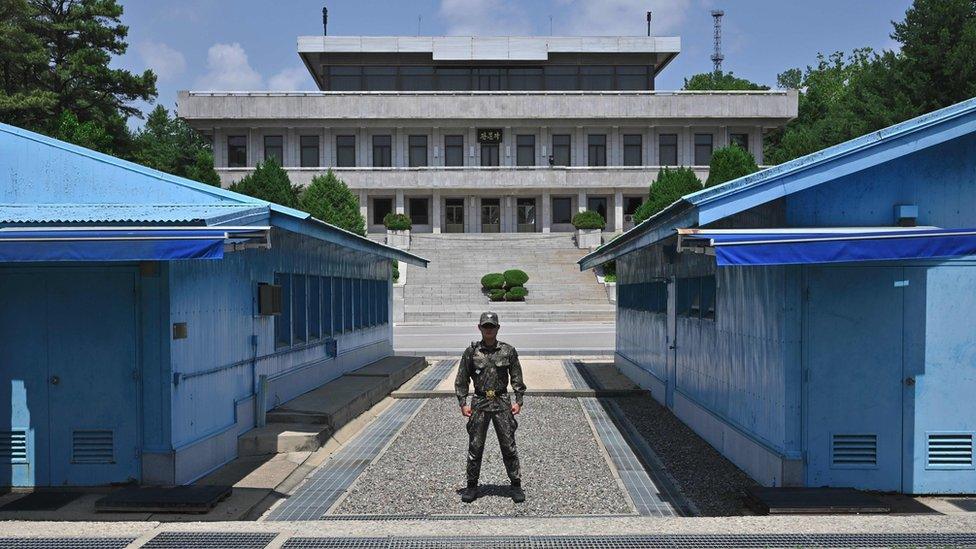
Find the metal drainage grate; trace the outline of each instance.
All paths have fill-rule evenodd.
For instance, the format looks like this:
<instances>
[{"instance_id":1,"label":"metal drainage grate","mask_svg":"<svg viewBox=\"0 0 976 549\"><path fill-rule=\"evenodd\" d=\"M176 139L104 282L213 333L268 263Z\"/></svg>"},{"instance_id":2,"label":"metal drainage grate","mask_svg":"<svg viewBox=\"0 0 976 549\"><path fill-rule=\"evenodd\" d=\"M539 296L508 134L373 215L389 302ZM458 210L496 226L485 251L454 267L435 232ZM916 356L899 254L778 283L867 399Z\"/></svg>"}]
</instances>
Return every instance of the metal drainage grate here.
<instances>
[{"instance_id":1,"label":"metal drainage grate","mask_svg":"<svg viewBox=\"0 0 976 549\"><path fill-rule=\"evenodd\" d=\"M321 518L345 492L380 452L421 406L425 403L427 399L403 399L395 402L383 412L358 435L351 441L340 449L308 477L287 500L283 502L269 515L268 520L277 521L300 520L313 520Z\"/></svg>"},{"instance_id":2,"label":"metal drainage grate","mask_svg":"<svg viewBox=\"0 0 976 549\"><path fill-rule=\"evenodd\" d=\"M154 537L143 546L144 549L263 549L276 537L277 533L243 532L232 533L218 532L163 532Z\"/></svg>"},{"instance_id":3,"label":"metal drainage grate","mask_svg":"<svg viewBox=\"0 0 976 549\"><path fill-rule=\"evenodd\" d=\"M65 537L51 538L14 538L0 537L0 547L7 549L122 549L133 542L136 538L69 538Z\"/></svg>"},{"instance_id":4,"label":"metal drainage grate","mask_svg":"<svg viewBox=\"0 0 976 549\"><path fill-rule=\"evenodd\" d=\"M425 391L434 390L444 380L451 370L457 367L459 360L455 359L439 361L436 365L432 366L420 381L411 389L418 391Z\"/></svg>"},{"instance_id":5,"label":"metal drainage grate","mask_svg":"<svg viewBox=\"0 0 976 549\"><path fill-rule=\"evenodd\" d=\"M431 515L423 514L349 514L347 515L325 515L319 520L332 521L395 521L418 520L431 521L464 520L522 519L526 518L539 519L583 519L606 518L632 518L638 515L631 514L551 515L465 515L435 514Z\"/></svg>"},{"instance_id":6,"label":"metal drainage grate","mask_svg":"<svg viewBox=\"0 0 976 549\"><path fill-rule=\"evenodd\" d=\"M811 547L851 548L870 547L976 547L976 534L909 533L903 534L712 534L601 536L466 536L379 538L322 537L294 538L287 541L283 547L293 549L356 548L422 549L435 548L453 549L458 547L473 548L565 549L669 549L692 548L743 548L747 549Z\"/></svg>"},{"instance_id":7,"label":"metal drainage grate","mask_svg":"<svg viewBox=\"0 0 976 549\"><path fill-rule=\"evenodd\" d=\"M590 386L584 378L576 364L573 360L564 360L563 363L564 369L571 384L574 389L587 389L591 388Z\"/></svg>"}]
</instances>

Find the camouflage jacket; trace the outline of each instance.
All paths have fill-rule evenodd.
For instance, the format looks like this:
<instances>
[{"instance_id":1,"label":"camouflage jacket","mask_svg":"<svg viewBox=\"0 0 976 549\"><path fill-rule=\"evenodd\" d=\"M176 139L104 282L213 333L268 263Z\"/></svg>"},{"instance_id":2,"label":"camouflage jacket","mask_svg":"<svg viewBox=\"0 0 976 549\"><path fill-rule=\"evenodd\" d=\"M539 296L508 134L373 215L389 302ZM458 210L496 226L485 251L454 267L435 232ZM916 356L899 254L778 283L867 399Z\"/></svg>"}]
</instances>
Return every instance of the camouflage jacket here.
<instances>
[{"instance_id":1,"label":"camouflage jacket","mask_svg":"<svg viewBox=\"0 0 976 549\"><path fill-rule=\"evenodd\" d=\"M498 341L495 346L489 347L479 341L471 344L464 352L460 361L455 384L455 391L460 405L465 406L469 392L469 379L473 381L475 394L471 404L474 408L487 410L496 409L500 410L510 406L498 401L501 399L508 402L507 390L510 378L516 404L522 405L525 389L522 372L517 352L511 345Z\"/></svg>"}]
</instances>

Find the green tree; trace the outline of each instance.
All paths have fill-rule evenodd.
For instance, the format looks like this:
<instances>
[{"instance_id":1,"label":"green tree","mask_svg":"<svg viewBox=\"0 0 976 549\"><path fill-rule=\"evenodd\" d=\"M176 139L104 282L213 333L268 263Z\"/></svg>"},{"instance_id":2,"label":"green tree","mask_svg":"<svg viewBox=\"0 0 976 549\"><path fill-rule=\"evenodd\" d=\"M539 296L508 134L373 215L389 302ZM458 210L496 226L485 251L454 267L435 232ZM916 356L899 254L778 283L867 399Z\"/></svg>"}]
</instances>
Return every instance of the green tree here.
<instances>
[{"instance_id":1,"label":"green tree","mask_svg":"<svg viewBox=\"0 0 976 549\"><path fill-rule=\"evenodd\" d=\"M704 186L709 187L747 175L758 171L758 167L753 156L749 152L737 145L733 145L716 150L712 156L709 169L709 175Z\"/></svg>"},{"instance_id":2,"label":"green tree","mask_svg":"<svg viewBox=\"0 0 976 549\"><path fill-rule=\"evenodd\" d=\"M230 190L236 192L288 207L295 208L300 208L299 198L299 189L292 185L286 173L274 159L270 158L263 163L259 163L254 171L230 186Z\"/></svg>"},{"instance_id":3,"label":"green tree","mask_svg":"<svg viewBox=\"0 0 976 549\"><path fill-rule=\"evenodd\" d=\"M708 72L693 75L689 78L685 78L683 89L693 91L727 91L750 90L768 90L769 87L758 84L742 78L735 77L732 72Z\"/></svg>"},{"instance_id":4,"label":"green tree","mask_svg":"<svg viewBox=\"0 0 976 549\"><path fill-rule=\"evenodd\" d=\"M359 210L358 198L351 192L345 183L329 170L326 175L314 177L309 185L301 195L301 207L315 218L362 236L366 235L365 221Z\"/></svg>"},{"instance_id":5,"label":"green tree","mask_svg":"<svg viewBox=\"0 0 976 549\"><path fill-rule=\"evenodd\" d=\"M52 137L84 147L98 151L108 153L112 153L112 137L103 127L91 121L85 122L80 122L73 112L63 111L58 119Z\"/></svg>"},{"instance_id":6,"label":"green tree","mask_svg":"<svg viewBox=\"0 0 976 549\"><path fill-rule=\"evenodd\" d=\"M218 186L220 182L219 177L214 168L213 154L207 141L181 119L170 117L168 111L162 105L157 105L148 115L145 125L135 134L133 160L149 167L175 175Z\"/></svg>"},{"instance_id":7,"label":"green tree","mask_svg":"<svg viewBox=\"0 0 976 549\"><path fill-rule=\"evenodd\" d=\"M0 0L0 11L4 15L0 30L0 84L4 87L0 99L0 115L4 122L52 135L60 123L61 112L70 111L81 123L91 122L104 129L113 141L112 152L126 156L131 144L125 120L130 116L140 116L140 111L131 104L137 100L150 101L156 96L156 76L148 69L140 75L110 67L111 60L126 53L128 28L120 23L123 8L114 0Z\"/></svg>"},{"instance_id":8,"label":"green tree","mask_svg":"<svg viewBox=\"0 0 976 549\"><path fill-rule=\"evenodd\" d=\"M634 214L633 221L636 225L669 206L683 196L703 189L701 182L690 168L670 168L666 167L661 169L656 179L650 186L648 198L638 209Z\"/></svg>"}]
</instances>

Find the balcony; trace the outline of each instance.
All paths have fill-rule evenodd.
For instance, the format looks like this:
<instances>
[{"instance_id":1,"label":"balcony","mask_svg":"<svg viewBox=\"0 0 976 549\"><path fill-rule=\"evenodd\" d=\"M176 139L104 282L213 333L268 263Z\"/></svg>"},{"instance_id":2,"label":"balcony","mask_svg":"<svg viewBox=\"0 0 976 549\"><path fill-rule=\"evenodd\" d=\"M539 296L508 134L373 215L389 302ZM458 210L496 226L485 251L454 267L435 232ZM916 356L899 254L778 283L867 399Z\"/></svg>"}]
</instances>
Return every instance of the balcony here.
<instances>
[{"instance_id":1,"label":"balcony","mask_svg":"<svg viewBox=\"0 0 976 549\"><path fill-rule=\"evenodd\" d=\"M295 126L321 126L326 121L332 124L345 121L359 127L364 121L501 120L599 120L604 123L614 120L657 123L680 122L750 123L772 127L779 126L797 116L797 92L788 91L738 91L704 92L672 91L572 91L518 92L514 91L420 92L178 92L178 114L199 129L241 121L288 121Z\"/></svg>"},{"instance_id":2,"label":"balcony","mask_svg":"<svg viewBox=\"0 0 976 549\"><path fill-rule=\"evenodd\" d=\"M495 189L528 190L557 189L563 190L604 189L646 189L656 177L662 166L553 167L545 166L522 167L508 166L488 167L467 166L463 167L383 168L333 168L333 172L351 188L358 190L390 190ZM307 168L285 167L292 184L306 186L314 176L325 174L329 168ZM224 188L247 175L254 168L216 168ZM694 173L703 181L708 177L708 166L693 166Z\"/></svg>"}]
</instances>

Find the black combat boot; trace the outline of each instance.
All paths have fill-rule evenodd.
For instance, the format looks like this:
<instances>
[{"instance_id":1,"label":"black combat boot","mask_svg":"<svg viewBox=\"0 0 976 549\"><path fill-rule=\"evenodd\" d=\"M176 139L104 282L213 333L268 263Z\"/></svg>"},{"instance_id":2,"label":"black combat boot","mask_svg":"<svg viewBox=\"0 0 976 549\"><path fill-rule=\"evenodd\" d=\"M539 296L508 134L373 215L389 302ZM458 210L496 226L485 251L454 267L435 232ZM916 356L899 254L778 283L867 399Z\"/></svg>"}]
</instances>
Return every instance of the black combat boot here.
<instances>
[{"instance_id":1,"label":"black combat boot","mask_svg":"<svg viewBox=\"0 0 976 549\"><path fill-rule=\"evenodd\" d=\"M465 503L470 503L477 499L478 491L478 485L476 484L473 485L469 484L462 493L461 500Z\"/></svg>"},{"instance_id":2,"label":"black combat boot","mask_svg":"<svg viewBox=\"0 0 976 549\"><path fill-rule=\"evenodd\" d=\"M525 495L520 483L513 483L510 491L511 497L514 503L521 503L525 501Z\"/></svg>"}]
</instances>

